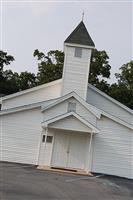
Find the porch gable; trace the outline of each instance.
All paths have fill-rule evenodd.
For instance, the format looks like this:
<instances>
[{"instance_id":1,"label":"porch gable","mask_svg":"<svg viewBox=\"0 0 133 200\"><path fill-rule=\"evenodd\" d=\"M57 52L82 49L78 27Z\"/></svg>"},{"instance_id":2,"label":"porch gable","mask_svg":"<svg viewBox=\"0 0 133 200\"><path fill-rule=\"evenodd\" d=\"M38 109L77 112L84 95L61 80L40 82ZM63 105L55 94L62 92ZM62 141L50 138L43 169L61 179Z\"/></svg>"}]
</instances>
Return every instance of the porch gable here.
<instances>
[{"instance_id":1,"label":"porch gable","mask_svg":"<svg viewBox=\"0 0 133 200\"><path fill-rule=\"evenodd\" d=\"M66 113L62 115L56 117L52 119L46 121L42 123L42 126L45 127L53 128L58 129L68 130L82 132L95 133L99 133L99 130L93 125L84 119L76 113L72 112L68 112L70 113Z\"/></svg>"}]
</instances>

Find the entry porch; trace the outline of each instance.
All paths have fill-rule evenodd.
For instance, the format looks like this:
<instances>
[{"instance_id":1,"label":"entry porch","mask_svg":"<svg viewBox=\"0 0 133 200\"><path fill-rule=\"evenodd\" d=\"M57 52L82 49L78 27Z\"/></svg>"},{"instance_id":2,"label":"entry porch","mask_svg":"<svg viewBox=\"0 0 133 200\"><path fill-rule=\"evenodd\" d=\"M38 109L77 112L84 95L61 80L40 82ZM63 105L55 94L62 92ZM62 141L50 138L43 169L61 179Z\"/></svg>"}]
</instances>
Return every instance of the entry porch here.
<instances>
[{"instance_id":1,"label":"entry porch","mask_svg":"<svg viewBox=\"0 0 133 200\"><path fill-rule=\"evenodd\" d=\"M75 171L83 171L87 173L91 171L92 157L92 155L93 135L99 132L98 129L75 113L71 112L66 114L44 122L42 125L43 129L42 134L40 145L39 160L39 165L42 166L59 169L65 169Z\"/></svg>"}]
</instances>

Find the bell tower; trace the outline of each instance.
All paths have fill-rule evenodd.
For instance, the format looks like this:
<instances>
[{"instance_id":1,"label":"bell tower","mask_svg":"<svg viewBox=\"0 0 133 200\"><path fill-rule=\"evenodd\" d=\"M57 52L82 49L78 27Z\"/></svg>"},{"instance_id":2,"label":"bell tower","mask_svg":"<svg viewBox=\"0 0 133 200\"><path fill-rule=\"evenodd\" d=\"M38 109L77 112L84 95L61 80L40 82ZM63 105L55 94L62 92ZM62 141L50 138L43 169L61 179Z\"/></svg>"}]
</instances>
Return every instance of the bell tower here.
<instances>
[{"instance_id":1,"label":"bell tower","mask_svg":"<svg viewBox=\"0 0 133 200\"><path fill-rule=\"evenodd\" d=\"M90 66L90 61L92 49L94 49L95 46L93 41L90 36L82 20L77 27L75 29L68 37L64 42L64 50L65 56L63 72L63 79L61 95L64 95L73 91L75 92L81 97L85 100L86 100L87 88L88 82L88 78Z\"/></svg>"}]
</instances>

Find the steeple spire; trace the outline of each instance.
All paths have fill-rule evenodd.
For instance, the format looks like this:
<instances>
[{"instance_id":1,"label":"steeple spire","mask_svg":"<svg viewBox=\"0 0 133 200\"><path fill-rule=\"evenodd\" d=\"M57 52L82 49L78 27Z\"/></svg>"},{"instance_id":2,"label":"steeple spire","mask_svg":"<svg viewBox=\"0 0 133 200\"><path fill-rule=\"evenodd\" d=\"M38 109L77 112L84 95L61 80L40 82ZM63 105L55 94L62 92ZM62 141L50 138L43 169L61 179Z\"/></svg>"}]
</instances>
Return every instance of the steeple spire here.
<instances>
[{"instance_id":1,"label":"steeple spire","mask_svg":"<svg viewBox=\"0 0 133 200\"><path fill-rule=\"evenodd\" d=\"M68 37L65 41L64 44L64 50L65 58L64 63L62 87L61 94L62 96L67 94L73 91L86 101L87 92L88 84L88 79L90 67L91 53L94 48L94 43L89 34L85 26L83 21L81 21L77 27L74 30ZM83 13L82 20L83 20L84 15Z\"/></svg>"},{"instance_id":2,"label":"steeple spire","mask_svg":"<svg viewBox=\"0 0 133 200\"><path fill-rule=\"evenodd\" d=\"M84 16L85 14L83 9L82 16L82 21L84 21Z\"/></svg>"},{"instance_id":3,"label":"steeple spire","mask_svg":"<svg viewBox=\"0 0 133 200\"><path fill-rule=\"evenodd\" d=\"M68 37L65 41L64 43L70 43L84 45L94 47L95 45L88 32L83 21L84 14L83 13L82 20L74 30Z\"/></svg>"}]
</instances>

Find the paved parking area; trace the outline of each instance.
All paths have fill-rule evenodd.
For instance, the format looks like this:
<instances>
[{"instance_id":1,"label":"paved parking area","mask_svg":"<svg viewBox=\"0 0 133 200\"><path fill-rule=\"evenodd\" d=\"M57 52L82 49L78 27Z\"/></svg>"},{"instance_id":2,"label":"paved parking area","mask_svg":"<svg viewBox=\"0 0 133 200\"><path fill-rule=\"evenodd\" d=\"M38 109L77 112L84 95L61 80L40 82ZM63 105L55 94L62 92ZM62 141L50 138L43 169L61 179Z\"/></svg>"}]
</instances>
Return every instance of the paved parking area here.
<instances>
[{"instance_id":1,"label":"paved parking area","mask_svg":"<svg viewBox=\"0 0 133 200\"><path fill-rule=\"evenodd\" d=\"M102 176L98 178L92 178L86 179L86 177L77 175L59 173L55 172L48 172L41 170L36 169L35 166L17 164L9 163L3 162L5 163L0 163L0 200L133 200L133 181L127 179L110 176Z\"/></svg>"}]
</instances>

